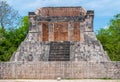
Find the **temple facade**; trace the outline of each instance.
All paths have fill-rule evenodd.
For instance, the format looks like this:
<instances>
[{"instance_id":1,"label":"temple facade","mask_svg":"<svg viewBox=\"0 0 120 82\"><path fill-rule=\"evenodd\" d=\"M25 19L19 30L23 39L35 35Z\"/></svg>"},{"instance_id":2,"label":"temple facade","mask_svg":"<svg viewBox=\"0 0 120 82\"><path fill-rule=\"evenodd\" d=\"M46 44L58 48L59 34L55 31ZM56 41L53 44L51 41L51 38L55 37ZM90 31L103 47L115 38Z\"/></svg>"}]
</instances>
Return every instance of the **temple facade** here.
<instances>
[{"instance_id":1,"label":"temple facade","mask_svg":"<svg viewBox=\"0 0 120 82\"><path fill-rule=\"evenodd\" d=\"M88 11L81 7L45 7L37 9L35 12L29 12L29 20L30 24L29 31L25 39L20 45L17 50L12 56L10 62L0 62L0 79L55 79L59 78L64 79L99 79L97 78L106 79L120 79L120 62L112 61L111 61L106 53L103 49L102 45L101 44L97 39L93 30L94 11L90 10L88 10Z\"/></svg>"},{"instance_id":2,"label":"temple facade","mask_svg":"<svg viewBox=\"0 0 120 82\"><path fill-rule=\"evenodd\" d=\"M94 11L87 11L81 7L54 7L56 8L52 7L45 7L47 8L42 8L38 9L34 14L34 12L30 12L29 15L31 27L30 25L30 32L36 32L40 33L36 35L38 35L38 38L36 40L41 42L50 41L48 42L53 41L58 41L56 42L65 41L79 41L83 42L84 40L84 32L93 32L93 23Z\"/></svg>"},{"instance_id":3,"label":"temple facade","mask_svg":"<svg viewBox=\"0 0 120 82\"><path fill-rule=\"evenodd\" d=\"M90 10L88 10L88 11L81 7L45 7L37 9L35 12L29 12L29 17L30 25L29 32L26 38L21 44L18 49L17 52L16 51L11 59L11 61L95 61L99 62L104 61L110 61L109 57L107 55L103 49L101 44L100 43L97 39L94 33L93 28L94 11Z\"/></svg>"}]
</instances>

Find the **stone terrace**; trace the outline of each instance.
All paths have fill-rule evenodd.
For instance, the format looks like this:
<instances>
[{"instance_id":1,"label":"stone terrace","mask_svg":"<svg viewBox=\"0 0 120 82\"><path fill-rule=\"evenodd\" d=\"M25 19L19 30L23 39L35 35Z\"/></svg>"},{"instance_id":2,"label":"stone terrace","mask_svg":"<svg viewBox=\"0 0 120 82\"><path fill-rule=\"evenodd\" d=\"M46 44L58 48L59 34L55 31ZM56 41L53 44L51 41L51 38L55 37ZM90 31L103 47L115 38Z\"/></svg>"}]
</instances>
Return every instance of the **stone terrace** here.
<instances>
[{"instance_id":1,"label":"stone terrace","mask_svg":"<svg viewBox=\"0 0 120 82\"><path fill-rule=\"evenodd\" d=\"M58 79L56 78L61 77L63 79L88 79L88 78L92 79L99 78L111 78L116 79L120 78L120 62L83 62L74 62L66 61L62 62L54 61L52 62L18 62L0 63L0 78L3 79Z\"/></svg>"}]
</instances>

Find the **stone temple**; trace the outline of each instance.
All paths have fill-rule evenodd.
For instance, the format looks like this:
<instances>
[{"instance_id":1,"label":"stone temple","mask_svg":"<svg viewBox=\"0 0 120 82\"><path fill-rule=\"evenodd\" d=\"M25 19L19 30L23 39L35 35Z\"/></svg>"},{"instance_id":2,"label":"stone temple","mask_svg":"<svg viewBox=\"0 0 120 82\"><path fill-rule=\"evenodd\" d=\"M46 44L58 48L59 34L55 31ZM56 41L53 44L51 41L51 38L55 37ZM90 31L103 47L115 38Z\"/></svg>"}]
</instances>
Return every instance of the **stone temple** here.
<instances>
[{"instance_id":1,"label":"stone temple","mask_svg":"<svg viewBox=\"0 0 120 82\"><path fill-rule=\"evenodd\" d=\"M30 24L29 32L26 38L22 43L16 53L13 55L12 60L13 61L94 61L98 62L103 61L108 61L110 60L106 53L104 51L99 41L97 40L95 35L93 31L93 25L94 11L90 10L88 10L88 11L81 7L43 7L45 8L41 8L37 9L35 13L33 12L29 12L29 16Z\"/></svg>"},{"instance_id":2,"label":"stone temple","mask_svg":"<svg viewBox=\"0 0 120 82\"><path fill-rule=\"evenodd\" d=\"M44 7L38 9L34 12L29 12L29 19L30 25L28 34L25 39L21 44L18 49L13 55L10 61L11 62L1 62L0 65L1 72L0 73L0 78L9 78L26 79L24 78L31 79L55 79L59 77L64 78L62 79L71 78L77 79L82 78L120 78L120 62L112 62L104 50L101 44L97 39L93 30L94 11L90 10L87 10L81 7Z\"/></svg>"}]
</instances>

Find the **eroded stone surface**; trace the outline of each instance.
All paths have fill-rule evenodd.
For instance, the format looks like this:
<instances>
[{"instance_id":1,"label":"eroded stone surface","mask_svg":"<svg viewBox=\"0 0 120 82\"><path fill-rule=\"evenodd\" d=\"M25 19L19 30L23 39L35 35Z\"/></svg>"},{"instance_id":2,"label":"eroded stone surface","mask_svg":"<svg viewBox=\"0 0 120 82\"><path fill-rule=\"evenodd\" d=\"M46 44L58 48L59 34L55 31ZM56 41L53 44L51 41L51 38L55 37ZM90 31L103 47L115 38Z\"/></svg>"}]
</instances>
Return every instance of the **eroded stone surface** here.
<instances>
[{"instance_id":1,"label":"eroded stone surface","mask_svg":"<svg viewBox=\"0 0 120 82\"><path fill-rule=\"evenodd\" d=\"M70 79L68 78L75 79L102 78L109 78L120 79L120 62L111 62L108 56L104 50L101 44L97 39L93 31L93 22L94 12L92 11L86 11L84 8L80 7L50 7L46 8L39 8L35 13L30 11L29 15L30 25L29 32L25 39L21 44L18 49L13 55L10 62L1 62L0 65L0 79L56 79L59 77L63 79Z\"/></svg>"},{"instance_id":2,"label":"eroded stone surface","mask_svg":"<svg viewBox=\"0 0 120 82\"><path fill-rule=\"evenodd\" d=\"M21 44L19 47L19 48L15 54L14 52L13 58L12 56L11 61L48 61L50 56L51 51L57 55L56 51L58 54L61 49L58 49L50 50L50 47L53 46L49 44L56 42L57 42L55 46L57 46L57 44L63 43L63 45L66 41L69 42L70 42L69 50L68 50L70 61L93 61L97 62L106 61L110 61L109 57L107 55L104 51L101 44L100 43L96 38L96 37L93 31L93 22L94 12L92 11L86 11L84 8L80 7L47 7L43 8L39 8L36 12L36 14L34 13L30 13L29 15L30 23L30 27L29 32L26 38ZM62 53L67 52L64 50L60 53L64 52ZM64 49L65 47L66 46L62 46L63 48Z\"/></svg>"},{"instance_id":3,"label":"eroded stone surface","mask_svg":"<svg viewBox=\"0 0 120 82\"><path fill-rule=\"evenodd\" d=\"M39 62L18 62L0 63L0 78L3 79L58 79L56 78L61 77L63 79L70 79L68 78L75 79L87 79L91 78L96 79L101 78L105 79L103 78L119 79L120 77L120 62L91 62L79 61L75 62L67 61L55 61L49 62L51 61L45 62L46 61L43 61Z\"/></svg>"},{"instance_id":4,"label":"eroded stone surface","mask_svg":"<svg viewBox=\"0 0 120 82\"><path fill-rule=\"evenodd\" d=\"M99 80L101 79L97 80L95 79L91 80L93 79L82 80L78 80L74 79L76 80L60 80L60 82L120 82L120 80ZM0 82L58 82L58 80L0 80Z\"/></svg>"}]
</instances>

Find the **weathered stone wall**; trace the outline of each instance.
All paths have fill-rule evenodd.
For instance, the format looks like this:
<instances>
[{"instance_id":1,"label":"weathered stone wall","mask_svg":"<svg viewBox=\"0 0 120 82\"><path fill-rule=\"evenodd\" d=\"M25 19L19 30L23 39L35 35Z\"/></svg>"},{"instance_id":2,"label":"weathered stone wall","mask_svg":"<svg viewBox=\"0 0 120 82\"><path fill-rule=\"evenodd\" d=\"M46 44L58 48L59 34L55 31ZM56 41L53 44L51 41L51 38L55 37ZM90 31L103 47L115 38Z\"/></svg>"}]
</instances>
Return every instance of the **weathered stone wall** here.
<instances>
[{"instance_id":1,"label":"weathered stone wall","mask_svg":"<svg viewBox=\"0 0 120 82\"><path fill-rule=\"evenodd\" d=\"M18 49L17 52L15 52L11 59L13 61L30 61L28 60L35 61L48 61L48 58L50 54L50 45L48 45L52 42L60 42L69 41L70 43L70 61L92 61L99 62L106 61L110 61L109 57L107 55L103 49L100 43L97 39L93 31L93 27L94 11L86 11L84 8L80 7L42 7L44 8L40 8L34 13L35 12L29 13L30 26L29 31L29 32L26 38L21 44ZM64 49L64 46L63 47Z\"/></svg>"},{"instance_id":2,"label":"weathered stone wall","mask_svg":"<svg viewBox=\"0 0 120 82\"><path fill-rule=\"evenodd\" d=\"M93 32L93 23L94 15L94 11L88 11L81 7L42 7L44 8L40 8L34 13L35 12L30 12L29 14L30 26L29 33L31 33L37 36L34 37L38 37L37 40L38 41L82 41L80 42L84 41L84 34L87 35L88 35L88 32ZM58 31L58 32L55 31L59 30ZM44 25L45 24L47 25Z\"/></svg>"},{"instance_id":3,"label":"weathered stone wall","mask_svg":"<svg viewBox=\"0 0 120 82\"><path fill-rule=\"evenodd\" d=\"M44 42L30 41L26 41L22 42L18 49L13 55L11 59L11 61L48 61L49 53L50 46L48 42Z\"/></svg>"},{"instance_id":4,"label":"weathered stone wall","mask_svg":"<svg viewBox=\"0 0 120 82\"><path fill-rule=\"evenodd\" d=\"M55 8L53 7L47 8L49 7L45 8L39 8L35 13L33 12L29 13L30 26L29 31L29 32L26 38L21 44L18 49L13 55L11 59L11 62L7 63L0 63L0 78L10 78L25 79L29 78L30 79L34 78L39 79L56 79L57 77L66 78L116 78L120 78L120 62L111 62L108 56L103 49L102 45L101 44L97 39L93 31L93 25L94 11L86 11L84 8L80 7L59 7Z\"/></svg>"},{"instance_id":5,"label":"weathered stone wall","mask_svg":"<svg viewBox=\"0 0 120 82\"><path fill-rule=\"evenodd\" d=\"M97 40L92 41L93 39L91 40L89 37L88 40L85 40L89 42L70 42L70 52L69 50L70 57L70 61L88 61L101 62L110 61L110 60L108 56L101 45ZM17 51L17 52L14 53L11 59L11 61L34 61L32 62L37 61L47 61L49 60L50 52L50 43L52 42L43 42L33 41L29 41L25 40L27 41L22 42ZM64 51L61 51L61 53L64 53ZM56 54L57 56L57 53L55 50L54 53L56 52ZM65 42L60 42L60 43L64 43ZM57 43L59 44L59 42ZM56 47L55 45L54 47ZM57 49L59 50L61 49ZM64 46L63 47L64 49Z\"/></svg>"},{"instance_id":6,"label":"weathered stone wall","mask_svg":"<svg viewBox=\"0 0 120 82\"><path fill-rule=\"evenodd\" d=\"M90 40L87 42L75 42L71 43L72 45L70 47L70 60L73 61L88 61L101 62L110 61L110 59L107 54L103 49L103 48L100 43L100 42L96 40L92 41Z\"/></svg>"},{"instance_id":7,"label":"weathered stone wall","mask_svg":"<svg viewBox=\"0 0 120 82\"><path fill-rule=\"evenodd\" d=\"M55 78L60 77L64 79L67 78L72 78L76 79L80 78L84 79L87 78L109 78L120 79L120 62L72 62L68 61L70 62L4 62L6 63L2 62L0 64L0 78L3 79L57 79Z\"/></svg>"},{"instance_id":8,"label":"weathered stone wall","mask_svg":"<svg viewBox=\"0 0 120 82\"><path fill-rule=\"evenodd\" d=\"M77 16L84 15L85 16L87 11L81 7L45 7L37 9L36 14L42 16Z\"/></svg>"}]
</instances>

